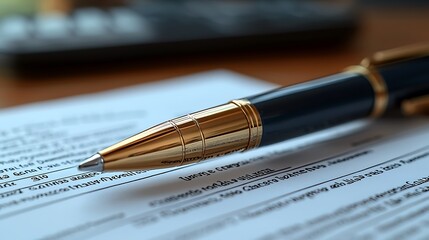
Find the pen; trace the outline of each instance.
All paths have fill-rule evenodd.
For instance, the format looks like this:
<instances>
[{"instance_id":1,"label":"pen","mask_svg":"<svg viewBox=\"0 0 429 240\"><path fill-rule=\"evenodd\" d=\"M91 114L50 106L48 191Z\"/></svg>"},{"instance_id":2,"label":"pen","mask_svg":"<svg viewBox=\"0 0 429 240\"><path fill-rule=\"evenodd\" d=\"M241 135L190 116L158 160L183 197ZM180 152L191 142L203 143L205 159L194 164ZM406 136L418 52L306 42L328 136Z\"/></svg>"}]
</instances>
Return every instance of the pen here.
<instances>
[{"instance_id":1,"label":"pen","mask_svg":"<svg viewBox=\"0 0 429 240\"><path fill-rule=\"evenodd\" d=\"M412 115L428 113L429 107L429 45L414 45L375 53L372 57L366 58L358 65L346 68L343 72L304 83L275 89L261 94L231 101L225 104L203 110L170 120L150 128L102 150L79 164L79 170L90 171L107 171L146 170L173 167L194 163L207 159L272 144L360 118L371 117L377 118L392 110L401 109L405 115Z\"/></svg>"}]
</instances>

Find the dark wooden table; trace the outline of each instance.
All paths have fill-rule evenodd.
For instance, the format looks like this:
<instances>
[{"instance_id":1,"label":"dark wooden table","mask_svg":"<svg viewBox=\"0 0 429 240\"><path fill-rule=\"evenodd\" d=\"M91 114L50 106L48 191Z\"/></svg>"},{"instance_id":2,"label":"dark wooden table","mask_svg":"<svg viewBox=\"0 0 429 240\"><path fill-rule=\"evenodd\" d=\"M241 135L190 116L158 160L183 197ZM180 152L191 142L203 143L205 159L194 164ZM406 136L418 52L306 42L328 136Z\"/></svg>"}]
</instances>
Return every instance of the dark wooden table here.
<instances>
[{"instance_id":1,"label":"dark wooden table","mask_svg":"<svg viewBox=\"0 0 429 240\"><path fill-rule=\"evenodd\" d=\"M90 93L148 82L214 69L227 69L268 81L283 85L291 84L308 80L342 70L346 66L359 63L362 58L376 51L419 42L429 42L429 9L403 9L365 10L362 15L361 26L352 40L340 47L330 48L292 49L288 48L277 50L263 50L222 54L214 54L161 58L151 61L136 62L118 67L98 68L93 71L75 72L71 74L55 75L35 78L30 76L18 79L4 74L0 75L0 107L8 107L33 102L58 98L86 93Z\"/></svg>"}]
</instances>

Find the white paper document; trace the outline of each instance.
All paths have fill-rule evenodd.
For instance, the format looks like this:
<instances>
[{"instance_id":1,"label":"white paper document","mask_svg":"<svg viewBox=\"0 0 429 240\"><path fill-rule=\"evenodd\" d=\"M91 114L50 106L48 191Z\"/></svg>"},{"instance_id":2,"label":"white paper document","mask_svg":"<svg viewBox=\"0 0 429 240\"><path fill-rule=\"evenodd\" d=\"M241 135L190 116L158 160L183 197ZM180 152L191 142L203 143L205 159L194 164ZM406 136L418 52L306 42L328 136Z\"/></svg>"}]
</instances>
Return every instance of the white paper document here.
<instances>
[{"instance_id":1,"label":"white paper document","mask_svg":"<svg viewBox=\"0 0 429 240\"><path fill-rule=\"evenodd\" d=\"M361 120L271 146L210 160L197 164L161 170L108 173L78 172L76 165L99 150L162 121L226 102L230 100L262 92L276 86L225 71L215 71L167 81L107 92L0 110L0 239L248 239L429 239L429 119L395 119L377 121Z\"/></svg>"}]
</instances>

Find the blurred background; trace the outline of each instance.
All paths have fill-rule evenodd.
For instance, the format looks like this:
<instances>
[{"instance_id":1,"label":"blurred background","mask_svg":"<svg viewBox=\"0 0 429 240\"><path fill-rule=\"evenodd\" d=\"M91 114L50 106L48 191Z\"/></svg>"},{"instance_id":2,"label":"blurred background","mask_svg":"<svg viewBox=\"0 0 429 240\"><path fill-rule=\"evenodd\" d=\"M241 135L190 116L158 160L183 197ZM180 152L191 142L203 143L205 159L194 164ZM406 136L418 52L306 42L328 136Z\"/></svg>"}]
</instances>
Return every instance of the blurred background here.
<instances>
[{"instance_id":1,"label":"blurred background","mask_svg":"<svg viewBox=\"0 0 429 240\"><path fill-rule=\"evenodd\" d=\"M170 0L155 1L107 0L1 0L0 5L0 107L5 108L22 104L112 89L215 69L227 69L282 85L297 83L340 71L346 66L359 63L362 58L376 51L414 43L429 42L429 1L425 0L265 0Z\"/></svg>"}]
</instances>

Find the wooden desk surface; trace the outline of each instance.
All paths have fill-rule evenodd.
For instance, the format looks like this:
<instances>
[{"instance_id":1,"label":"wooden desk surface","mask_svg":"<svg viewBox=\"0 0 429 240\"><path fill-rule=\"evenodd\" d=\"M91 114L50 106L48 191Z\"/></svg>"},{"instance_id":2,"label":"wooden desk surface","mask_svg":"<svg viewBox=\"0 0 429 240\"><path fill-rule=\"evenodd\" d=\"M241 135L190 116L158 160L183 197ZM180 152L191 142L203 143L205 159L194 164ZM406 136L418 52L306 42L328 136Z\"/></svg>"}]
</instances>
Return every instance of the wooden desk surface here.
<instances>
[{"instance_id":1,"label":"wooden desk surface","mask_svg":"<svg viewBox=\"0 0 429 240\"><path fill-rule=\"evenodd\" d=\"M158 59L154 61L146 61L110 69L99 69L95 71L59 76L54 76L35 79L13 79L12 77L0 76L0 107L8 107L33 102L101 91L169 78L214 69L227 69L279 84L286 85L313 79L317 77L337 72L349 65L357 64L364 57L376 51L419 42L429 42L429 9L411 9L405 10L367 10L363 12L361 25L354 38L343 47L326 49L296 50L287 49L271 51L246 52L218 55L214 54L184 57L179 59L171 58Z\"/></svg>"}]
</instances>

